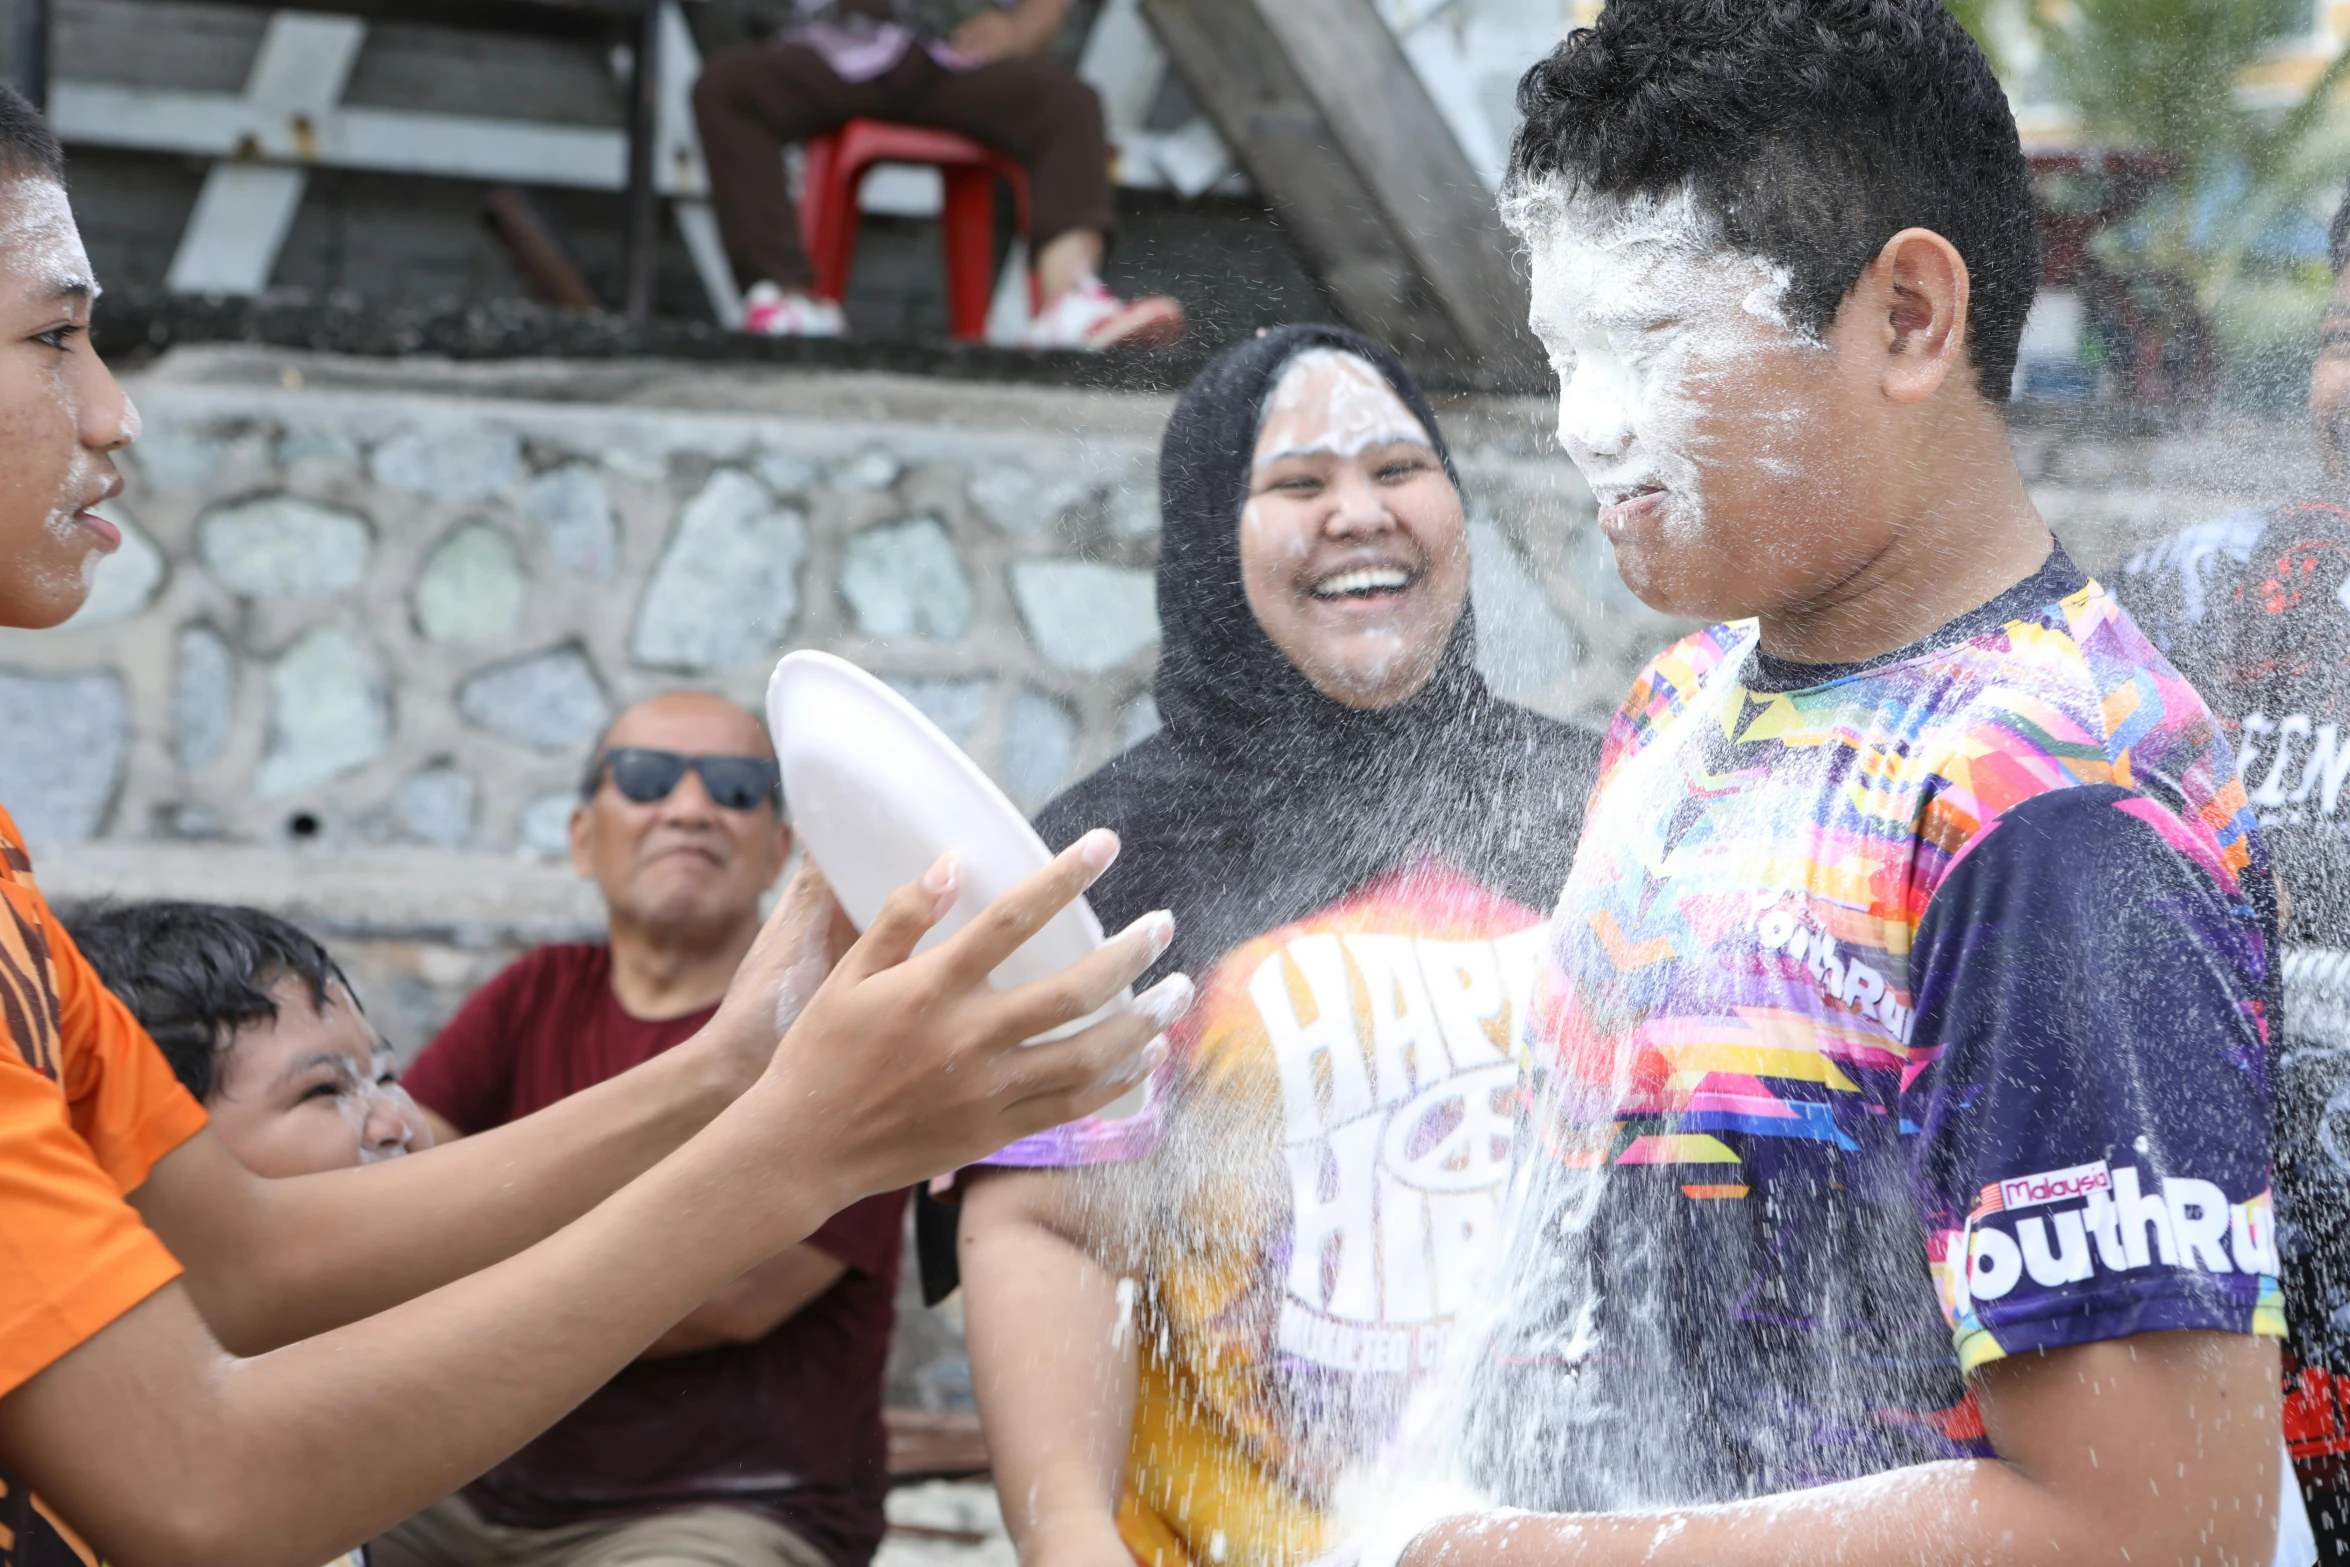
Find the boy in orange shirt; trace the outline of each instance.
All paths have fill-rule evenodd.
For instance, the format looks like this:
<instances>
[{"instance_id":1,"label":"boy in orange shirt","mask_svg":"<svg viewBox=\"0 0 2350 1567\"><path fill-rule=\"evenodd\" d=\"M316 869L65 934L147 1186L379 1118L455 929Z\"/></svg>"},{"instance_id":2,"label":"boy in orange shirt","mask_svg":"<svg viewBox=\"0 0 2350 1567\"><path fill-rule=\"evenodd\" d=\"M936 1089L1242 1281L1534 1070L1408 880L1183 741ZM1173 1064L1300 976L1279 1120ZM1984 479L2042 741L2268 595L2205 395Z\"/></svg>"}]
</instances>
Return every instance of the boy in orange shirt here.
<instances>
[{"instance_id":1,"label":"boy in orange shirt","mask_svg":"<svg viewBox=\"0 0 2350 1567\"><path fill-rule=\"evenodd\" d=\"M959 869L950 856L894 896L863 937L832 961L833 902L813 874L793 884L703 1034L639 1068L495 1132L365 1168L269 1181L241 1167L121 1002L107 992L43 902L14 822L0 816L0 1567L81 1560L316 1566L461 1484L547 1426L716 1290L860 1197L910 1184L1110 1101L1153 1063L1152 1037L1189 998L1180 978L1136 1007L1061 1042L1021 1044L1113 998L1166 947L1171 922L1148 916L1060 975L1002 994L986 978L1036 925L1081 892L1117 852L1113 834L1093 833L920 959L912 947L955 901ZM71 616L119 535L91 509L120 490L112 454L136 438L137 415L87 341L96 286L66 198L61 150L35 111L0 89L0 624L39 630Z\"/></svg>"}]
</instances>

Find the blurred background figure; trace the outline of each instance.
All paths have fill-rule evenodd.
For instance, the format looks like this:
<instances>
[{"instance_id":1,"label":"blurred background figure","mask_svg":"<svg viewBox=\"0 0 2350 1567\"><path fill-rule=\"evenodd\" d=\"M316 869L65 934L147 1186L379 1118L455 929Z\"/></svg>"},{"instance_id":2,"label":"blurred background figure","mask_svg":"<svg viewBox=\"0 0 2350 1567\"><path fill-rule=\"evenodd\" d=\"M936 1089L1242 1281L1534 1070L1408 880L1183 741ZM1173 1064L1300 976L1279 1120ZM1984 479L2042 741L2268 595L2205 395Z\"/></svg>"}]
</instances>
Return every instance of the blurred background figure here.
<instances>
[{"instance_id":1,"label":"blurred background figure","mask_svg":"<svg viewBox=\"0 0 2350 1567\"><path fill-rule=\"evenodd\" d=\"M2118 595L2229 728L2242 778L2258 816L2281 894L2283 1016L2275 1028L2276 1171L2290 1351L2286 1430L2326 1563L2350 1562L2350 809L2342 797L2350 772L2350 469L2350 197L2331 223L2330 260L2336 282L2320 322L2307 412L2327 477L2324 494L2192 525L2130 558L2115 578Z\"/></svg>"},{"instance_id":2,"label":"blurred background figure","mask_svg":"<svg viewBox=\"0 0 2350 1567\"><path fill-rule=\"evenodd\" d=\"M1112 925L1162 906L1177 920L1168 958L1202 980L1149 1109L1129 1121L1082 1121L1015 1145L968 1182L961 1247L973 1370L1007 1520L1027 1563L1267 1564L1312 1556L1337 1470L1378 1447L1476 1285L1509 1157L1515 1028L1534 969L1542 911L1569 864L1598 757L1596 737L1497 699L1476 671L1463 501L1449 451L1421 391L1387 350L1343 328L1282 327L1227 352L1187 390L1163 438L1157 701L1167 727L1048 805L1038 824L1050 843L1104 822L1122 832L1125 851L1088 896Z\"/></svg>"},{"instance_id":3,"label":"blurred background figure","mask_svg":"<svg viewBox=\"0 0 2350 1567\"><path fill-rule=\"evenodd\" d=\"M744 330L769 335L840 336L846 325L838 304L812 297L813 270L801 242L782 164L782 149L861 117L952 130L1015 156L1030 172L1039 310L1024 339L1031 348L1095 349L1162 346L1182 335L1181 305L1163 295L1121 301L1098 278L1105 242L1115 217L1101 107L1094 89L1043 58L1067 14L1067 0L938 0L798 0L799 21L771 43L724 49L708 60L693 95L720 229L745 300Z\"/></svg>"},{"instance_id":4,"label":"blurred background figure","mask_svg":"<svg viewBox=\"0 0 2350 1567\"><path fill-rule=\"evenodd\" d=\"M547 1567L614 1562L708 1562L740 1567L864 1567L882 1538L886 1463L880 1383L892 1331L904 1193L866 1199L727 1287L655 1343L639 1361L518 1454L372 1546L375 1567ZM479 990L415 1062L409 1086L446 1137L497 1127L605 1080L689 1038L709 1020L760 926L760 899L774 884L792 846L765 726L735 704L704 693L672 692L623 711L595 747L570 827L574 867L599 887L610 915L606 942L540 946Z\"/></svg>"}]
</instances>

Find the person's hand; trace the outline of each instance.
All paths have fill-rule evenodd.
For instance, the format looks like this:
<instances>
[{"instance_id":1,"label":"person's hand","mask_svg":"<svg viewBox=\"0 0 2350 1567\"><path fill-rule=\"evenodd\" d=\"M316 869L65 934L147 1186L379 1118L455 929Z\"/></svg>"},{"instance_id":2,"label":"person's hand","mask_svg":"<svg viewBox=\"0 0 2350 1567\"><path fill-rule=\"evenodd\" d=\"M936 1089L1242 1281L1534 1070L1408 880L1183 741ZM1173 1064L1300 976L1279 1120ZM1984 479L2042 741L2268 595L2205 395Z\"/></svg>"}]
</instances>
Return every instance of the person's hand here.
<instances>
[{"instance_id":1,"label":"person's hand","mask_svg":"<svg viewBox=\"0 0 2350 1567\"><path fill-rule=\"evenodd\" d=\"M835 964L856 941L856 932L813 859L803 854L799 868L734 975L714 1017L701 1032L699 1043L720 1063L733 1095L746 1089L770 1066L780 1037L787 1032Z\"/></svg>"},{"instance_id":2,"label":"person's hand","mask_svg":"<svg viewBox=\"0 0 2350 1567\"><path fill-rule=\"evenodd\" d=\"M831 1143L824 1160L853 1197L893 1189L975 1161L1015 1140L1097 1110L1145 1076L1166 1054L1161 1032L1190 1005L1189 978L1173 975L1115 1014L1061 1040L1025 1043L1092 1014L1116 997L1166 949L1174 924L1165 911L1145 915L1090 955L1053 975L1006 992L994 989L988 977L1011 953L1093 882L1118 851L1116 835L1097 829L977 914L963 930L917 958L913 949L954 903L961 870L951 855L893 895L805 1006L755 1093L777 1092L796 1122L819 1127Z\"/></svg>"},{"instance_id":3,"label":"person's hand","mask_svg":"<svg viewBox=\"0 0 2350 1567\"><path fill-rule=\"evenodd\" d=\"M999 8L980 11L960 25L950 39L950 47L964 60L976 65L1023 56L1034 52L1035 47L1011 12Z\"/></svg>"}]
</instances>

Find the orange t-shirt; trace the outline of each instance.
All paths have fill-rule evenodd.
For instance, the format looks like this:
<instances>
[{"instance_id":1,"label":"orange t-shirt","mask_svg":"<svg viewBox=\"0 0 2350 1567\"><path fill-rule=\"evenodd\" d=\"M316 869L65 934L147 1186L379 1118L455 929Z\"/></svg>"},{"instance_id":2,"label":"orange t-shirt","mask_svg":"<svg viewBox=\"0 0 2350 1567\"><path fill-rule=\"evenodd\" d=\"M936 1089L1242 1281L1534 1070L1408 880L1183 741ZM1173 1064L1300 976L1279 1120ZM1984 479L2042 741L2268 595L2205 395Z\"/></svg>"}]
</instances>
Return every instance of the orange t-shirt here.
<instances>
[{"instance_id":1,"label":"orange t-shirt","mask_svg":"<svg viewBox=\"0 0 2350 1567\"><path fill-rule=\"evenodd\" d=\"M180 1265L125 1200L156 1162L205 1126L206 1116L125 1006L107 990L57 922L30 876L30 861L13 820L0 808L0 1033L8 1048L0 1048L0 1397L12 1391L178 1275ZM40 1545L55 1547L14 1478L0 1473L0 1566L46 1559Z\"/></svg>"}]
</instances>

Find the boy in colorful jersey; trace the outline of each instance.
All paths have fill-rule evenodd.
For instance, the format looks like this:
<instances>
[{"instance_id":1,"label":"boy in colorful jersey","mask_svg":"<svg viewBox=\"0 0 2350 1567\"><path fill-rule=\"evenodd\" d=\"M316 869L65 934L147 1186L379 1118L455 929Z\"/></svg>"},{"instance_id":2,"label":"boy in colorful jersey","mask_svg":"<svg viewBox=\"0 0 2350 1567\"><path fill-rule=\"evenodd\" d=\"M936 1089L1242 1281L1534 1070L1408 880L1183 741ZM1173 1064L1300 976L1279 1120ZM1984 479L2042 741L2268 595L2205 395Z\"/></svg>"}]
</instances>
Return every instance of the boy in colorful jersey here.
<instances>
[{"instance_id":1,"label":"boy in colorful jersey","mask_svg":"<svg viewBox=\"0 0 2350 1567\"><path fill-rule=\"evenodd\" d=\"M2268 1562L2284 1511L2264 1049L2270 930L2252 818L2210 714L2108 596L2054 547L2014 468L2001 409L2037 271L2030 195L2008 103L1979 51L1937 0L1614 0L1523 82L1509 208L1531 251L1533 319L1561 377L1559 439L1590 481L1625 581L1661 611L1731 619L1668 650L1638 680L1612 729L1528 1038L1534 1076L1491 1324L1436 1430L1480 1502L1539 1510L1498 1516L1435 1498L1396 1508L1367 1538L1409 1563Z\"/></svg>"},{"instance_id":2,"label":"boy in colorful jersey","mask_svg":"<svg viewBox=\"0 0 2350 1567\"><path fill-rule=\"evenodd\" d=\"M1171 922L1149 918L1062 975L998 994L986 975L1115 855L1114 836L1094 833L922 958L911 949L954 901L958 876L951 857L899 893L826 975L831 899L815 878L794 884L704 1034L631 1072L483 1137L355 1169L269 1181L240 1166L123 1004L107 992L45 905L14 824L0 815L0 1563L256 1563L316 1567L479 1472L552 1422L728 1281L809 1233L847 1203L957 1165L1113 1099L1150 1064L1149 1039L1180 1006L1182 988L1055 1044L1022 1043L1106 1002L1166 947ZM119 533L91 509L120 490L112 454L136 437L136 414L87 341L95 284L66 198L58 143L19 96L0 88L0 624L44 629L72 615Z\"/></svg>"}]
</instances>

